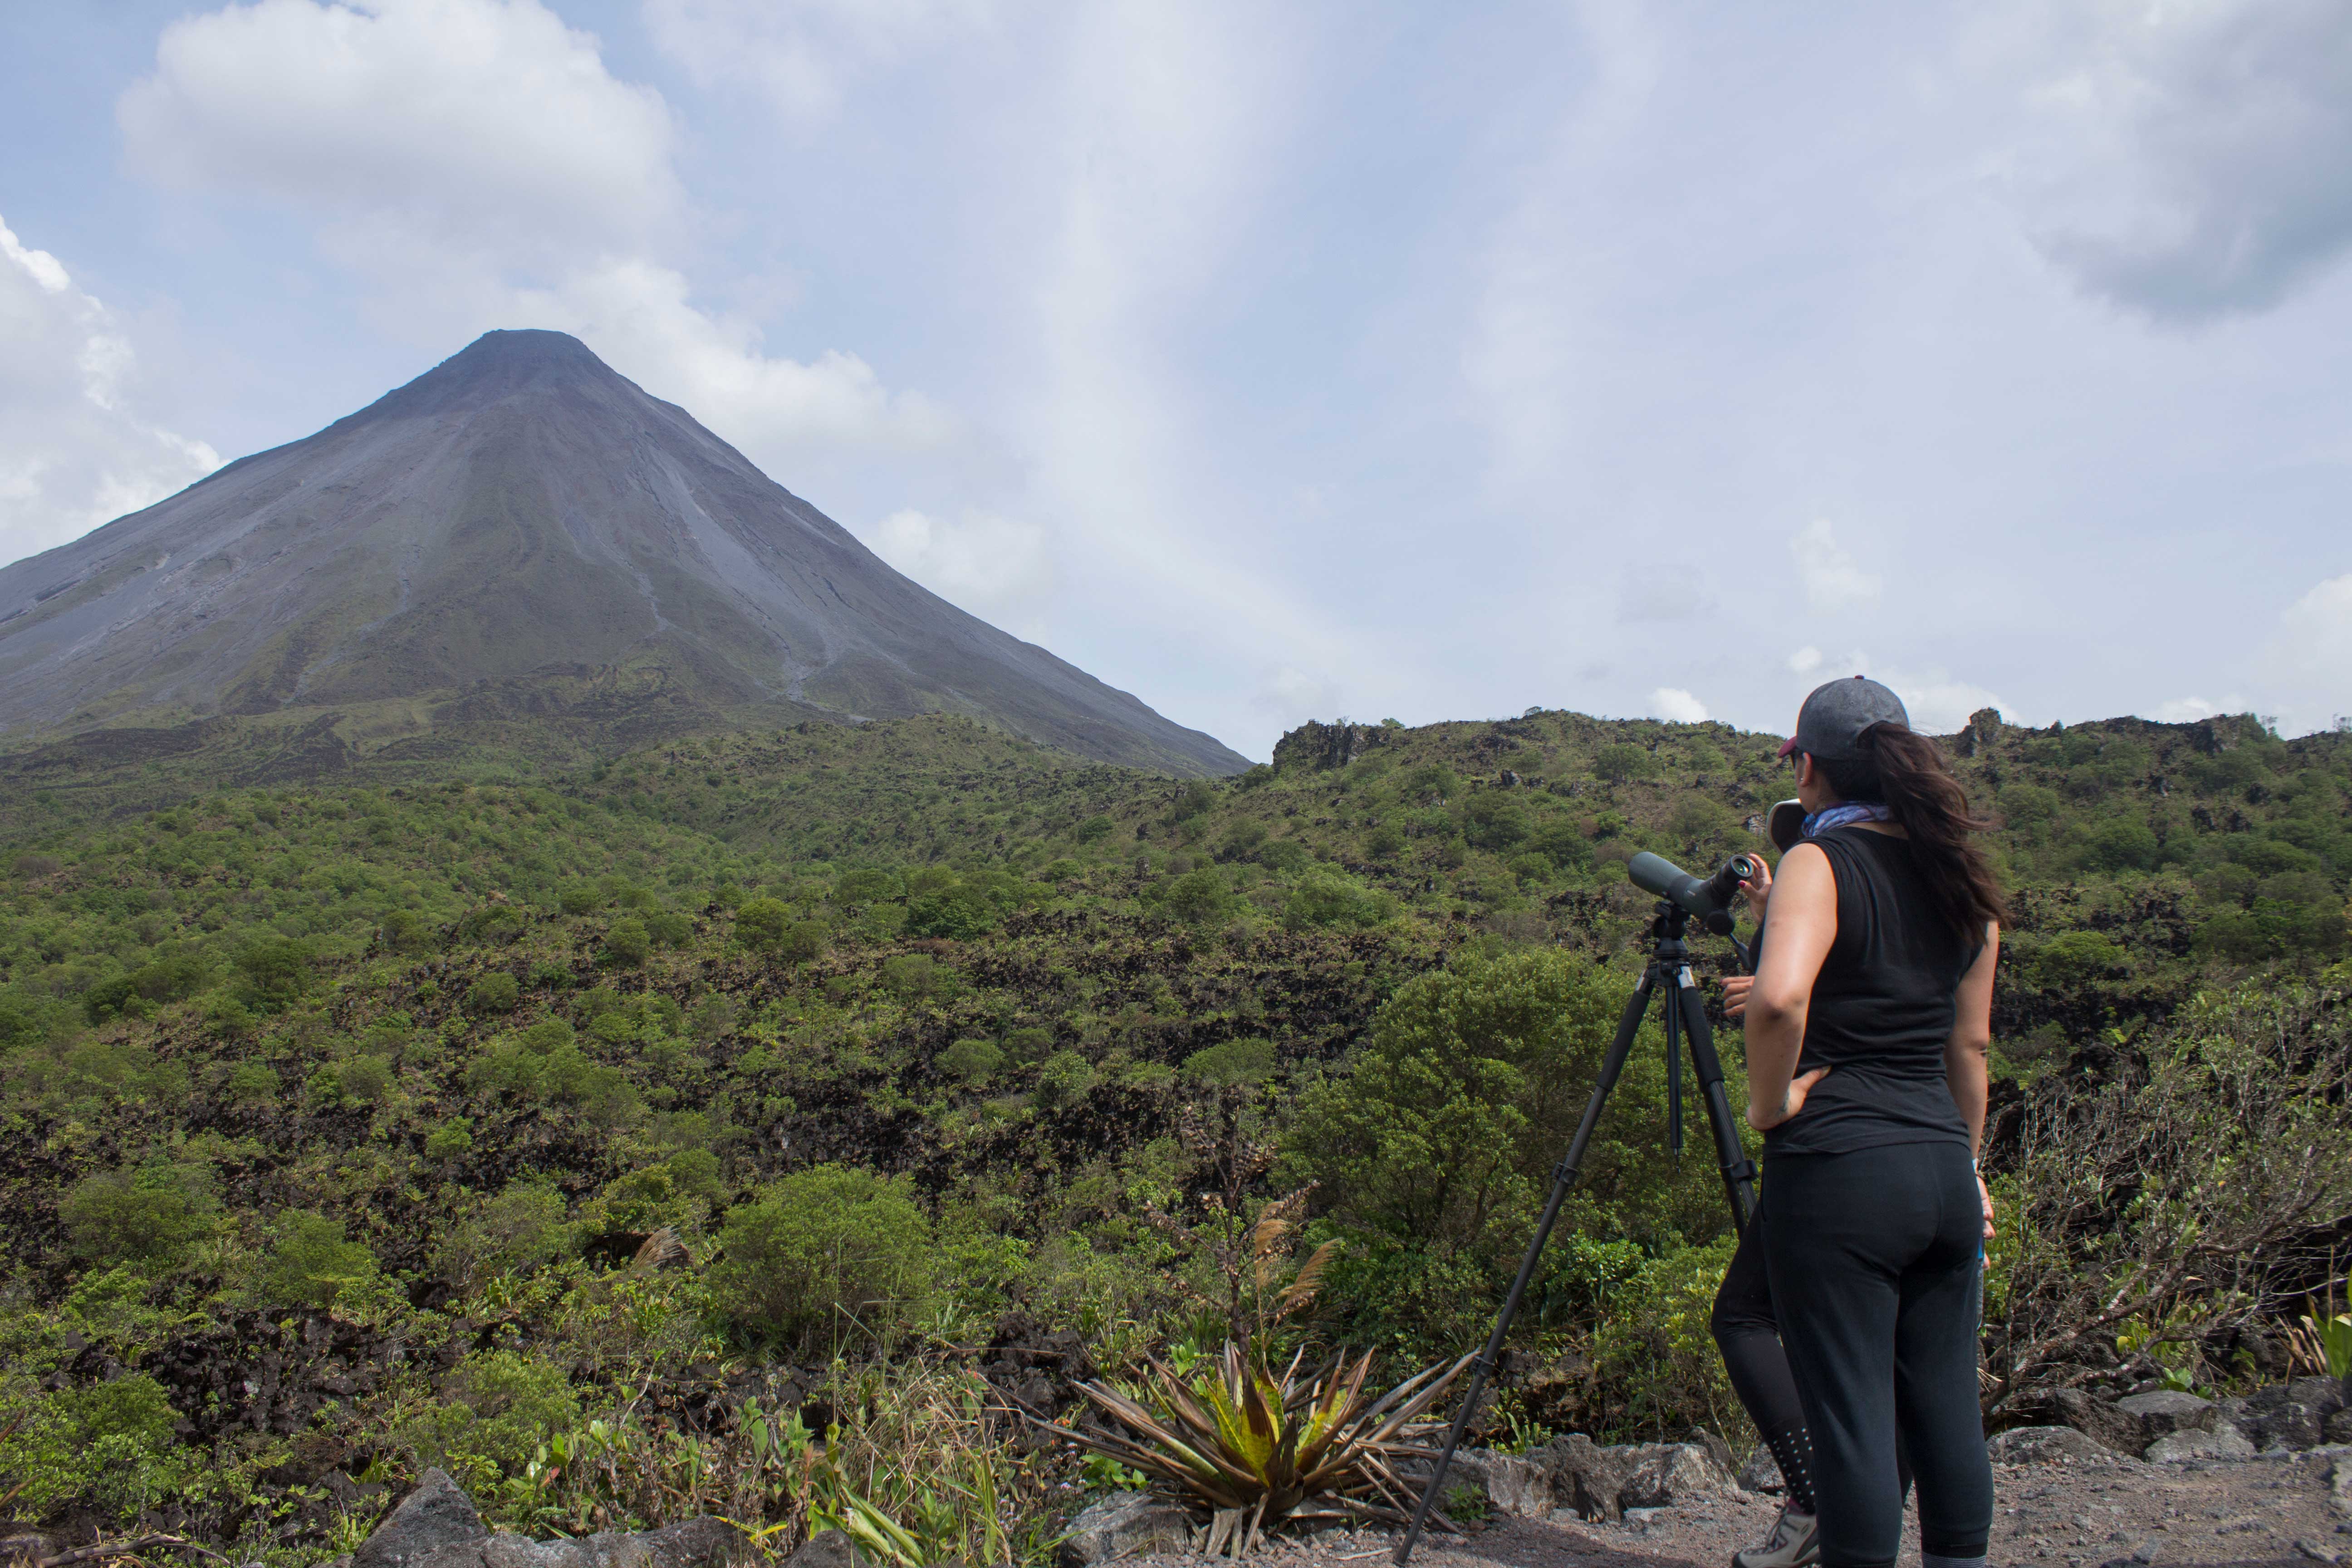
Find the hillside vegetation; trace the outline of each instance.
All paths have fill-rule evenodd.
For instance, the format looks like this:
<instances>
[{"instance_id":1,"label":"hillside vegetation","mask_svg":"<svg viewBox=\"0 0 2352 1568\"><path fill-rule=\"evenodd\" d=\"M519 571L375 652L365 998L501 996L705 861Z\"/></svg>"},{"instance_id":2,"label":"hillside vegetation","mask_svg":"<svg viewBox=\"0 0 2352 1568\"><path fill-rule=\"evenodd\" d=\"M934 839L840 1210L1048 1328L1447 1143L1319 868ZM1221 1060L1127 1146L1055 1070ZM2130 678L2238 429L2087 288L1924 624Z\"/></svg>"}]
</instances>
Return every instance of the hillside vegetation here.
<instances>
[{"instance_id":1,"label":"hillside vegetation","mask_svg":"<svg viewBox=\"0 0 2352 1568\"><path fill-rule=\"evenodd\" d=\"M0 941L1 1511L85 1527L153 1522L303 1561L347 1544L392 1484L439 1462L509 1521L572 1529L707 1506L804 1528L855 1492L950 1552L999 1528L1014 1555L1043 1551L1076 1462L983 1409L1064 1409L1068 1378L1201 1352L1245 1321L1259 1267L1240 1238L1268 1200L1305 1190L1306 1225L1265 1266L1284 1277L1325 1241L1316 1310L1281 1327L1282 1341L1380 1347L1400 1372L1465 1347L1493 1308L1641 961L1649 907L1622 868L1645 847L1698 869L1741 847L1786 784L1769 739L1729 730L1537 712L1498 723L1307 726L1236 779L1181 783L1073 760L955 717L673 741L566 775L335 767L296 784L222 789L149 771L57 770L8 806ZM2023 731L1984 713L1952 745L2017 896L2000 984L1993 1166L2047 1246L1995 1255L1995 1417L2065 1382L2217 1384L2276 1368L2281 1305L2329 1278L2330 1228L2352 1212L2352 1154L2335 1119L2295 1110L2341 1090L2352 736L2280 742L2250 719ZM1496 1433L1738 1431L1704 1323L1730 1239L1705 1143L1673 1156L1655 1029L1619 1095L1515 1353ZM2142 1280L2185 1216L2259 1253L2223 1285L2185 1268L2138 1293L2083 1293L2082 1279ZM2243 1180L2227 1215L2205 1177L2295 1162L2302 1184ZM2116 1132L2153 1105L2180 1131L2155 1153ZM2244 1119L2199 1117L2228 1070Z\"/></svg>"}]
</instances>

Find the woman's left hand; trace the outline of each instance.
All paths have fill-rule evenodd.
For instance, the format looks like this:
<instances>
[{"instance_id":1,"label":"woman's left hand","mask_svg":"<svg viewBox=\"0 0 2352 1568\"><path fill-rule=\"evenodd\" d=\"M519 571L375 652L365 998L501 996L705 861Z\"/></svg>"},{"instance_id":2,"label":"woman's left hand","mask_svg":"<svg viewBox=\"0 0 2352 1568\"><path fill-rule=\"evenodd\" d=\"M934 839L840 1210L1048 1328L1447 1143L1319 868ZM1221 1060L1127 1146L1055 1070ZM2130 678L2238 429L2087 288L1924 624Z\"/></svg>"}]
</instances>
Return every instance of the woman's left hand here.
<instances>
[{"instance_id":1,"label":"woman's left hand","mask_svg":"<svg viewBox=\"0 0 2352 1568\"><path fill-rule=\"evenodd\" d=\"M1833 1069L1823 1067L1799 1075L1787 1086L1778 1115L1761 1115L1751 1101L1747 1119L1751 1128L1759 1131L1766 1131L1789 1121L1801 1111L1811 1089Z\"/></svg>"},{"instance_id":2,"label":"woman's left hand","mask_svg":"<svg viewBox=\"0 0 2352 1568\"><path fill-rule=\"evenodd\" d=\"M1981 1238L1989 1241L1997 1236L1994 1207L1982 1174L1979 1171L1976 1180L1979 1194L1982 1221Z\"/></svg>"},{"instance_id":3,"label":"woman's left hand","mask_svg":"<svg viewBox=\"0 0 2352 1568\"><path fill-rule=\"evenodd\" d=\"M1772 884L1772 871L1759 853L1750 858L1756 868L1756 875L1740 882L1739 886L1747 895L1750 914L1760 927L1765 919Z\"/></svg>"}]
</instances>

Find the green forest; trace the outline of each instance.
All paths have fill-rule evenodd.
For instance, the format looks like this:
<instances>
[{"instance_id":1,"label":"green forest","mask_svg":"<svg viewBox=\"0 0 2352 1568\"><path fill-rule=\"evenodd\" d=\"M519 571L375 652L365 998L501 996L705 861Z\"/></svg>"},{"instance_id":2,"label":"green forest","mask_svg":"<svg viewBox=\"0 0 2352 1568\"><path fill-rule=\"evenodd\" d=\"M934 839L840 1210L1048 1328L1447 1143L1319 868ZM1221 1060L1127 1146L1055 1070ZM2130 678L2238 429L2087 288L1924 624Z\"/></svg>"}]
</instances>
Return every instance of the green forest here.
<instances>
[{"instance_id":1,"label":"green forest","mask_svg":"<svg viewBox=\"0 0 2352 1568\"><path fill-rule=\"evenodd\" d=\"M778 1523L782 1543L857 1505L893 1520L919 1560L1040 1557L1083 1498L1124 1478L1046 1433L1080 1417L1073 1380L1192 1365L1233 1336L1274 1355L1370 1349L1388 1383L1473 1348L1496 1308L1643 956L1652 906L1623 868L1643 849L1701 870L1760 844L1759 815L1790 789L1772 736L1535 710L1495 722L1307 724L1239 777L1184 783L1077 761L957 717L677 738L571 771L481 753L445 763L207 777L202 757L105 763L79 752L0 758L0 1514L82 1529L168 1528L276 1564L343 1552L424 1467L446 1467L497 1519L545 1533L706 1511ZM2252 717L2019 729L1985 711L1948 743L2014 901L1995 994L1995 1089L1986 1163L2008 1222L1989 1259L1987 1421L2016 1425L2063 1388L2234 1388L2288 1369L2288 1325L2352 1247L2347 881L2352 881L2352 733L2280 740ZM1679 1157L1668 1145L1662 1041L1652 1024L1539 1277L1480 1440L1507 1448L1564 1434L1747 1436L1705 1326L1732 1238L1703 1126ZM1728 944L1698 938L1710 974L1729 973Z\"/></svg>"}]
</instances>

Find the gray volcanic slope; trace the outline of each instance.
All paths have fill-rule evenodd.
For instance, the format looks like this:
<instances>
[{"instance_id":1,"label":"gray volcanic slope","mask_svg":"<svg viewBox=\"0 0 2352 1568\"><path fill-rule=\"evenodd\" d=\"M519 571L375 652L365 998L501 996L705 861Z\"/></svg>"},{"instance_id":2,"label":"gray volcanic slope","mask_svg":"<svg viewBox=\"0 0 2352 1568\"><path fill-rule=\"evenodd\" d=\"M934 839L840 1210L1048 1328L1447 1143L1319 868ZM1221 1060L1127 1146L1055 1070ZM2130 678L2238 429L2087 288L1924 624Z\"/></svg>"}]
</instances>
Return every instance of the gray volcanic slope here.
<instances>
[{"instance_id":1,"label":"gray volcanic slope","mask_svg":"<svg viewBox=\"0 0 2352 1568\"><path fill-rule=\"evenodd\" d=\"M773 482L678 407L648 396L567 334L494 331L425 375L307 439L242 459L176 496L0 572L0 733L8 739L233 715L329 712L499 687L576 689L607 673L712 722L960 711L1087 758L1183 774L1235 773L1247 760L1052 656L957 609L894 571L835 523Z\"/></svg>"}]
</instances>

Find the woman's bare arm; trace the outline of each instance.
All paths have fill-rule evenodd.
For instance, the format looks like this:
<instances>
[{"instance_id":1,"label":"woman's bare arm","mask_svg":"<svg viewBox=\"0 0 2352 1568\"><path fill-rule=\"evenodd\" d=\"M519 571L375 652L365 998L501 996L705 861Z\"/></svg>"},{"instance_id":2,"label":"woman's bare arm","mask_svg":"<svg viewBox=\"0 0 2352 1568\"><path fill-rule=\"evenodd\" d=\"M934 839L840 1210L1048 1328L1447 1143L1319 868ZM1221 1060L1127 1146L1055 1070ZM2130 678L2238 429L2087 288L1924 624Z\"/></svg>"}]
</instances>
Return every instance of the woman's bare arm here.
<instances>
[{"instance_id":1,"label":"woman's bare arm","mask_svg":"<svg viewBox=\"0 0 2352 1568\"><path fill-rule=\"evenodd\" d=\"M1948 1087L1966 1123L1972 1154L1980 1149L1986 1110L1988 1086L1988 1054L1991 1034L1990 1014L2000 939L1997 926L1988 925L1985 945L1961 980L1957 991L1955 1022L1945 1050Z\"/></svg>"},{"instance_id":2,"label":"woman's bare arm","mask_svg":"<svg viewBox=\"0 0 2352 1568\"><path fill-rule=\"evenodd\" d=\"M1771 893L1771 937L1747 1000L1744 1021L1749 1089L1748 1123L1760 1131L1778 1125L1800 1111L1810 1090L1829 1069L1816 1069L1796 1078L1812 987L1837 932L1835 878L1826 856L1816 845L1797 845L1783 858Z\"/></svg>"}]
</instances>

